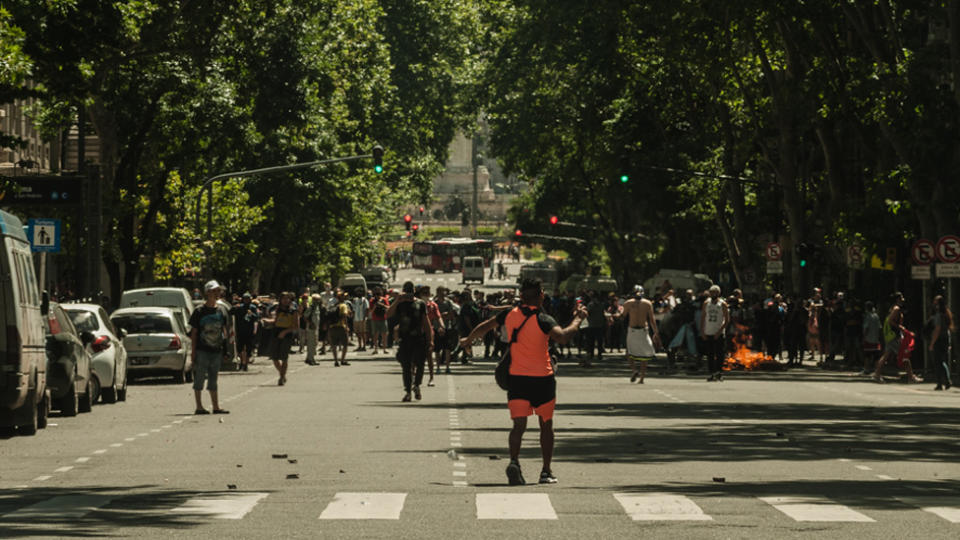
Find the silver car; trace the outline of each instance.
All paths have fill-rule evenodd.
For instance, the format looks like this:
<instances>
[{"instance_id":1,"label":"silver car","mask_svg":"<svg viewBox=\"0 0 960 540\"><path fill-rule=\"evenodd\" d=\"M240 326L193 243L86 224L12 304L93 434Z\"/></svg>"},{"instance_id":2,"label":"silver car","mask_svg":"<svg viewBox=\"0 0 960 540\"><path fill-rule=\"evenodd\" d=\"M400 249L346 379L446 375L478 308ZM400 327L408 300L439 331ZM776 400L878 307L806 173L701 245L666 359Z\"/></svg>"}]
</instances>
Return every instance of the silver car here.
<instances>
[{"instance_id":1,"label":"silver car","mask_svg":"<svg viewBox=\"0 0 960 540\"><path fill-rule=\"evenodd\" d=\"M94 376L98 379L101 390L101 398L104 403L113 403L126 400L127 386L127 352L122 341L125 331L116 329L103 308L95 304L63 304L62 306L78 330L91 332L96 338L90 345L92 352L91 366Z\"/></svg>"},{"instance_id":2,"label":"silver car","mask_svg":"<svg viewBox=\"0 0 960 540\"><path fill-rule=\"evenodd\" d=\"M172 375L175 382L182 384L192 378L191 342L187 331L181 322L181 318L174 308L160 307L135 307L118 309L110 317L112 323L127 334L122 340L128 355L128 379L133 379L138 377Z\"/></svg>"}]
</instances>

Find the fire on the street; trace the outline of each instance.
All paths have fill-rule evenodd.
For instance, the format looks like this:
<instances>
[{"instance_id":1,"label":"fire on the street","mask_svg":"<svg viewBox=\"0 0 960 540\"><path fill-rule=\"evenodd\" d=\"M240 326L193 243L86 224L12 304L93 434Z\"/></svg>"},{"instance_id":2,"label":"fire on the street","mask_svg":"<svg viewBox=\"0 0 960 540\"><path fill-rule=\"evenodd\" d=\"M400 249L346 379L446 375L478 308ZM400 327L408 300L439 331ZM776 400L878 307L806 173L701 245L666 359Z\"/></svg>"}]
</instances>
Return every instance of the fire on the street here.
<instances>
[{"instance_id":1,"label":"fire on the street","mask_svg":"<svg viewBox=\"0 0 960 540\"><path fill-rule=\"evenodd\" d=\"M773 357L765 355L764 353L752 350L748 345L752 340L752 335L748 333L746 327L738 325L737 331L733 339L735 349L726 359L723 367L723 371L742 370L771 369L778 369L780 365Z\"/></svg>"}]
</instances>

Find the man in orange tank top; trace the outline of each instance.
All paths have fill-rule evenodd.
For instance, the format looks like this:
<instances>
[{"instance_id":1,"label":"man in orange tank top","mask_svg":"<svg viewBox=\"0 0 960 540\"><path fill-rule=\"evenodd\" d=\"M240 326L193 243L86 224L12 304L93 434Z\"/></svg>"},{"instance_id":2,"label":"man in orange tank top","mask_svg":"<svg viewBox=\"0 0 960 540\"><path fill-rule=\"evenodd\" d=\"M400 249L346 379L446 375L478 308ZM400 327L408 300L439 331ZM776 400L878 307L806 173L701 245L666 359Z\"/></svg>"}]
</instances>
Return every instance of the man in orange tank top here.
<instances>
[{"instance_id":1,"label":"man in orange tank top","mask_svg":"<svg viewBox=\"0 0 960 540\"><path fill-rule=\"evenodd\" d=\"M586 317L586 309L581 306L577 308L572 322L564 329L553 318L540 310L544 295L541 279L524 279L520 287L521 305L511 310L506 310L480 324L461 340L462 347L502 324L511 338L510 351L511 359L508 396L508 406L513 423L509 438L510 463L505 471L510 485L525 485L518 459L523 435L527 425L527 417L535 413L539 417L540 429L540 443L543 465L539 483L550 484L558 482L551 469L554 440L553 424L552 420L556 399L556 382L549 352L550 339L562 344L570 340Z\"/></svg>"}]
</instances>

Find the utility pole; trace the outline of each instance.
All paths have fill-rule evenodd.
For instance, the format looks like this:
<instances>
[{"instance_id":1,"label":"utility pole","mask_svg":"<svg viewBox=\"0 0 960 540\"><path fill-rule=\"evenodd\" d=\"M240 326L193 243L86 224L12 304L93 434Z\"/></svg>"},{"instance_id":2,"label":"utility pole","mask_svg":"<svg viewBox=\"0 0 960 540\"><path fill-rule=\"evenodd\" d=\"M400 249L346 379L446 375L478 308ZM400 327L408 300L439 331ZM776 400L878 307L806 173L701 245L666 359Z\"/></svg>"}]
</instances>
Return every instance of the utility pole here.
<instances>
[{"instance_id":1,"label":"utility pole","mask_svg":"<svg viewBox=\"0 0 960 540\"><path fill-rule=\"evenodd\" d=\"M471 213L471 236L477 238L479 197L478 190L478 169L480 162L480 156L477 150L477 138L475 133L472 137L471 153L471 157L473 169L472 186Z\"/></svg>"}]
</instances>

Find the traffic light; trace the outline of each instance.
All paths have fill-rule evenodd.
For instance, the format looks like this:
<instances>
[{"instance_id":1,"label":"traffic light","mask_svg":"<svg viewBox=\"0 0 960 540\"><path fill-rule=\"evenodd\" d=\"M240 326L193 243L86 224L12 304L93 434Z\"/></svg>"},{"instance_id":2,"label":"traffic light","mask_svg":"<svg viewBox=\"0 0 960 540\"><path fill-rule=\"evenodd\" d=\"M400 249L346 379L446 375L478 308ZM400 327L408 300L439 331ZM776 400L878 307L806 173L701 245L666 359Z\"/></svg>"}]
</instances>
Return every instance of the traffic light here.
<instances>
[{"instance_id":1,"label":"traffic light","mask_svg":"<svg viewBox=\"0 0 960 540\"><path fill-rule=\"evenodd\" d=\"M558 224L559 220L557 216L556 215L552 215L549 219L550 224L554 226Z\"/></svg>"},{"instance_id":2,"label":"traffic light","mask_svg":"<svg viewBox=\"0 0 960 540\"><path fill-rule=\"evenodd\" d=\"M803 268L807 267L813 254L813 246L804 242L797 245L795 249L798 256L799 264L800 267Z\"/></svg>"},{"instance_id":3,"label":"traffic light","mask_svg":"<svg viewBox=\"0 0 960 540\"><path fill-rule=\"evenodd\" d=\"M412 232L413 236L417 236L418 235L419 225L417 224L413 224L412 227Z\"/></svg>"},{"instance_id":4,"label":"traffic light","mask_svg":"<svg viewBox=\"0 0 960 540\"><path fill-rule=\"evenodd\" d=\"M620 175L620 182L624 184L628 183L629 181L629 175L625 173Z\"/></svg>"},{"instance_id":5,"label":"traffic light","mask_svg":"<svg viewBox=\"0 0 960 540\"><path fill-rule=\"evenodd\" d=\"M419 207L419 215L422 216L425 210L424 206L422 205L420 206Z\"/></svg>"},{"instance_id":6,"label":"traffic light","mask_svg":"<svg viewBox=\"0 0 960 540\"><path fill-rule=\"evenodd\" d=\"M517 237L521 237L523 233L522 232L520 229L516 229L515 232L515 236Z\"/></svg>"},{"instance_id":7,"label":"traffic light","mask_svg":"<svg viewBox=\"0 0 960 540\"><path fill-rule=\"evenodd\" d=\"M405 214L403 218L403 219L405 223L405 227L407 231L410 231L411 229L412 216L409 214Z\"/></svg>"},{"instance_id":8,"label":"traffic light","mask_svg":"<svg viewBox=\"0 0 960 540\"><path fill-rule=\"evenodd\" d=\"M383 147L378 144L374 146L372 150L372 154L374 162L374 169L375 173L379 174L383 172L383 157L384 151Z\"/></svg>"}]
</instances>

